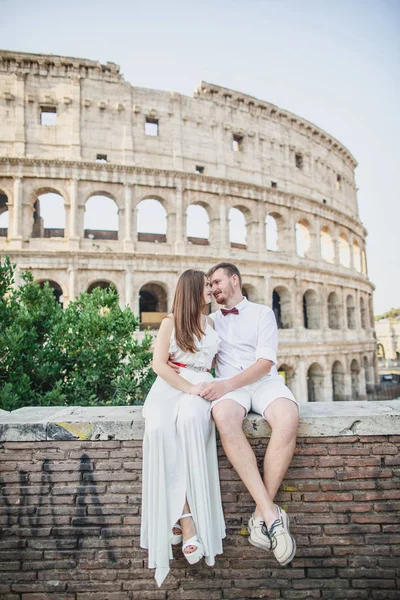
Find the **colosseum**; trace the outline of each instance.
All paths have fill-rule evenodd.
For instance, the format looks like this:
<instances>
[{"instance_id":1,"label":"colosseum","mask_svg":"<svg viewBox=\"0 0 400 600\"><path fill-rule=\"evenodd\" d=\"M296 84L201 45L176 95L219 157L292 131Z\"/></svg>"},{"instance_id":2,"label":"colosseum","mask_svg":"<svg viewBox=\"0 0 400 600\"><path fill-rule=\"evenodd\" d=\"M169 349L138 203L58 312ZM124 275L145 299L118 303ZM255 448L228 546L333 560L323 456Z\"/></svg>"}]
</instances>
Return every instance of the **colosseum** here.
<instances>
[{"instance_id":1,"label":"colosseum","mask_svg":"<svg viewBox=\"0 0 400 600\"><path fill-rule=\"evenodd\" d=\"M17 274L29 269L39 282L49 281L59 301L66 304L83 291L113 283L123 305L129 305L141 318L142 326L155 328L170 307L178 274L188 268L205 269L226 258L241 267L246 297L273 307L280 330L279 369L300 401L365 400L368 385L376 382L376 347L372 309L373 286L367 276L365 245L366 231L359 218L354 172L357 163L349 151L336 139L308 121L270 103L203 81L191 97L172 92L134 87L124 79L117 65L75 58L0 51L1 106L0 189L0 254L17 263ZM46 213L59 205L62 222L51 223Z\"/></svg>"}]
</instances>

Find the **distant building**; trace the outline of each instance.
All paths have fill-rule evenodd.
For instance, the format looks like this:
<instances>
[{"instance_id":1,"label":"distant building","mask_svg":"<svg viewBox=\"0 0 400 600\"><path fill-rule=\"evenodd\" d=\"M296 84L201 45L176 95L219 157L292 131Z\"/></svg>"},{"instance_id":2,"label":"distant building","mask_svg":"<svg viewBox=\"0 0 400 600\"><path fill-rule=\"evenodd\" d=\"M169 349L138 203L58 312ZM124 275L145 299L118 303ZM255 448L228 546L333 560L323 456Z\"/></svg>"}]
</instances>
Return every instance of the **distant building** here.
<instances>
[{"instance_id":1,"label":"distant building","mask_svg":"<svg viewBox=\"0 0 400 600\"><path fill-rule=\"evenodd\" d=\"M392 374L394 380L400 381L400 318L389 318L377 320L375 325L377 340L377 351L379 375L382 381L389 381Z\"/></svg>"}]
</instances>

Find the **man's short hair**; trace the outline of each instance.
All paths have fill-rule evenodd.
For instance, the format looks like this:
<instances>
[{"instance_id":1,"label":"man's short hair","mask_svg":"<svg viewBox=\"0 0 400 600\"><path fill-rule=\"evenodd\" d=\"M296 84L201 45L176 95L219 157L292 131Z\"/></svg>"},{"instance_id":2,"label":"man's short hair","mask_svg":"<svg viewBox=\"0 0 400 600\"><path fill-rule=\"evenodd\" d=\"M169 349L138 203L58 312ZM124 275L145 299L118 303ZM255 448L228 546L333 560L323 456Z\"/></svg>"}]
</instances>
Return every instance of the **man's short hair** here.
<instances>
[{"instance_id":1,"label":"man's short hair","mask_svg":"<svg viewBox=\"0 0 400 600\"><path fill-rule=\"evenodd\" d=\"M211 268L207 273L207 277L210 278L216 270L221 269L223 269L225 273L228 277L232 277L232 275L236 275L238 278L240 286L241 289L242 287L242 280L241 275L239 270L234 264L227 262L221 262Z\"/></svg>"}]
</instances>

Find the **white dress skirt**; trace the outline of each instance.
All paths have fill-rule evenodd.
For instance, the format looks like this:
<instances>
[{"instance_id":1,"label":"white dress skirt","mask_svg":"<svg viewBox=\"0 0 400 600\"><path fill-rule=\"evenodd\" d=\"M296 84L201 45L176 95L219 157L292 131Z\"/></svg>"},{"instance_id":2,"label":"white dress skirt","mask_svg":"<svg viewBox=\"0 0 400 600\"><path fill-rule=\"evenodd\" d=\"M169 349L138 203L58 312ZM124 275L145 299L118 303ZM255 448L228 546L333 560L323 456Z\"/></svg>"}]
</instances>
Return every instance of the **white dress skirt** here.
<instances>
[{"instance_id":1,"label":"white dress skirt","mask_svg":"<svg viewBox=\"0 0 400 600\"><path fill-rule=\"evenodd\" d=\"M186 498L195 523L197 534L204 547L206 565L214 566L216 555L223 553L222 540L225 536L225 526L221 500L216 443L215 425L211 417L211 403L198 396L187 394L173 387L158 376L144 403L145 431L143 445L143 477L142 492L141 547L148 549L148 568L156 568L155 575L156 582L160 586L170 571L169 560L173 558L171 540L173 526L180 518ZM197 352L193 354L183 352L177 345L173 330L169 350L176 362L211 369L212 360L218 349L219 337L211 325L207 324L205 334L199 343L196 339ZM194 384L213 379L210 373L181 368L179 375Z\"/></svg>"}]
</instances>

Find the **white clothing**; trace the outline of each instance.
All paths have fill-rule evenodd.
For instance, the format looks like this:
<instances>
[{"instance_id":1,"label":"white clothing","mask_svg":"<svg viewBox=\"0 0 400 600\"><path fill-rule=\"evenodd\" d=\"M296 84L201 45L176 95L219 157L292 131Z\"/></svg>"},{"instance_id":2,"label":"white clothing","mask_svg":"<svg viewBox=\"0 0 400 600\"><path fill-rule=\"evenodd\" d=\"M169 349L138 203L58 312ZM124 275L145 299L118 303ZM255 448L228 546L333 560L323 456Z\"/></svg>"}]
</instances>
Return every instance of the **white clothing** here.
<instances>
[{"instance_id":1,"label":"white clothing","mask_svg":"<svg viewBox=\"0 0 400 600\"><path fill-rule=\"evenodd\" d=\"M214 322L216 330L221 339L218 351L215 370L217 378L224 379L231 378L251 366L259 359L267 359L273 363L269 373L256 382L235 390L212 402L212 407L222 400L229 398L239 403L245 408L246 414L251 410L263 416L266 409L275 399L282 397L287 398L299 405L276 368L277 360L278 333L275 315L271 308L251 302L244 297L236 306L240 314L229 314L224 316L220 310L210 315Z\"/></svg>"},{"instance_id":2,"label":"white clothing","mask_svg":"<svg viewBox=\"0 0 400 600\"><path fill-rule=\"evenodd\" d=\"M220 310L210 315L214 322L216 330L221 339L216 362L216 377L225 379L232 377L249 367L262 357L274 363L269 375L277 375L276 366L277 360L276 356L278 343L278 336L275 316L272 310L268 307L250 302L244 298L236 307L239 311L239 315L231 314L224 316Z\"/></svg>"},{"instance_id":3,"label":"white clothing","mask_svg":"<svg viewBox=\"0 0 400 600\"><path fill-rule=\"evenodd\" d=\"M205 549L205 561L210 566L214 565L216 554L222 553L222 540L225 536L225 528L220 491L216 442L215 425L211 417L211 403L201 397L187 394L170 385L158 376L144 403L145 430L143 446L143 477L142 494L141 547L148 548L148 568L156 568L155 577L159 587L169 572L169 560L173 558L171 544L172 528L180 518L186 497L195 523L197 534ZM172 332L169 351L176 362L209 368L218 349L219 337L211 325L207 324L205 333L200 342L196 340L197 353L184 353L177 345ZM194 384L213 380L210 373L180 368L180 376Z\"/></svg>"}]
</instances>

